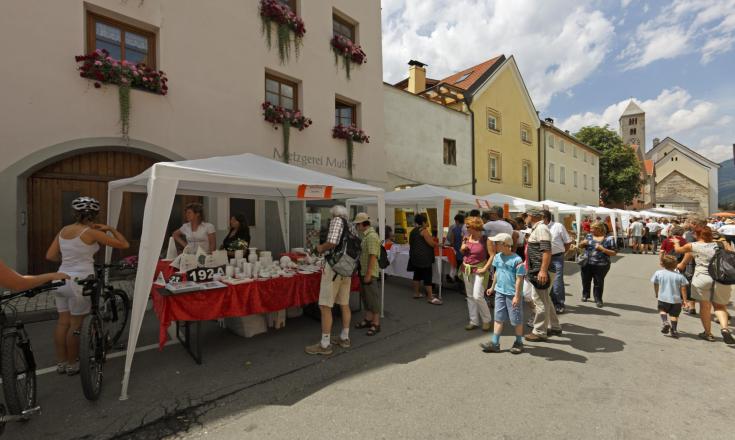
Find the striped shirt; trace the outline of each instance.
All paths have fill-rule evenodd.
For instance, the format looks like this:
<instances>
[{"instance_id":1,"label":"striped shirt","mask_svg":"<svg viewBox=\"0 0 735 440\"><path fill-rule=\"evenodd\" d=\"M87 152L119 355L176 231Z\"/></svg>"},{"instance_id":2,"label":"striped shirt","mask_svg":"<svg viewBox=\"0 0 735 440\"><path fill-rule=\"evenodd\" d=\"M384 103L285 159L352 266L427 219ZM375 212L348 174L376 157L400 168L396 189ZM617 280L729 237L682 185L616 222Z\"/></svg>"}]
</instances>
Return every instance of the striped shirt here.
<instances>
[{"instance_id":1,"label":"striped shirt","mask_svg":"<svg viewBox=\"0 0 735 440\"><path fill-rule=\"evenodd\" d=\"M542 263L543 253L551 251L551 233L547 225L540 221L533 226L533 229L528 239L528 249L527 253L528 269L528 273L537 273L540 271Z\"/></svg>"}]
</instances>

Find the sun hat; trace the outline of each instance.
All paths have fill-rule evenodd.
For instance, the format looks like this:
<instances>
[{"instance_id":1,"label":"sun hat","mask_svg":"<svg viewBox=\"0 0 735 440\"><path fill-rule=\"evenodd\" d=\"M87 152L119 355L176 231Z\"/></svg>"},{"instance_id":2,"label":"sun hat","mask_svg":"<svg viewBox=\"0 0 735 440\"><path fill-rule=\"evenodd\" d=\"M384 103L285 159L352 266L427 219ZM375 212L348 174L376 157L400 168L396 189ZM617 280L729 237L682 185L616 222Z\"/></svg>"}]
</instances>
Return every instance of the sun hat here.
<instances>
[{"instance_id":1,"label":"sun hat","mask_svg":"<svg viewBox=\"0 0 735 440\"><path fill-rule=\"evenodd\" d=\"M359 212L355 217L353 221L353 223L358 224L371 220L368 214L363 212Z\"/></svg>"},{"instance_id":2,"label":"sun hat","mask_svg":"<svg viewBox=\"0 0 735 440\"><path fill-rule=\"evenodd\" d=\"M513 240L511 235L506 233L500 233L496 235L488 238L490 241L497 242L502 242L508 245L512 245L513 244Z\"/></svg>"}]
</instances>

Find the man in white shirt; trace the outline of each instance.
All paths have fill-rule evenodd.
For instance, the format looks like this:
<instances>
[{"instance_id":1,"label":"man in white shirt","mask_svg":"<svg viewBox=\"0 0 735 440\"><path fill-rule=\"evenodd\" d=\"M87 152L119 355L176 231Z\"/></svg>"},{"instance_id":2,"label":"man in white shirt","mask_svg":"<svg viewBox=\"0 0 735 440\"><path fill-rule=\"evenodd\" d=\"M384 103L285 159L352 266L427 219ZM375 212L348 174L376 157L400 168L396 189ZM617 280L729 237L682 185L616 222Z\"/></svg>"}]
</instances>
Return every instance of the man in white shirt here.
<instances>
[{"instance_id":1,"label":"man in white shirt","mask_svg":"<svg viewBox=\"0 0 735 440\"><path fill-rule=\"evenodd\" d=\"M735 221L730 219L725 222L725 224L719 228L718 228L717 232L725 236L725 239L733 246L735 246Z\"/></svg>"},{"instance_id":2,"label":"man in white shirt","mask_svg":"<svg viewBox=\"0 0 735 440\"><path fill-rule=\"evenodd\" d=\"M635 218L629 227L628 235L631 240L631 244L634 254L641 254L642 252L641 246L643 230L643 224L640 220Z\"/></svg>"},{"instance_id":3,"label":"man in white shirt","mask_svg":"<svg viewBox=\"0 0 735 440\"><path fill-rule=\"evenodd\" d=\"M565 255L571 245L572 241L564 225L558 222L554 222L550 211L544 209L543 213L544 223L548 226L551 233L551 261L550 268L555 274L551 290L551 298L557 314L565 313L565 298L564 269Z\"/></svg>"},{"instance_id":4,"label":"man in white shirt","mask_svg":"<svg viewBox=\"0 0 735 440\"><path fill-rule=\"evenodd\" d=\"M489 220L484 225L485 235L488 237L493 237L501 233L506 233L513 236L513 227L507 222L503 220L503 208L498 206L493 206L488 213L489 217L484 217Z\"/></svg>"},{"instance_id":5,"label":"man in white shirt","mask_svg":"<svg viewBox=\"0 0 735 440\"><path fill-rule=\"evenodd\" d=\"M659 239L660 233L663 228L654 218L650 218L646 224L649 232L649 246L652 246L652 252L657 255L658 249Z\"/></svg>"}]
</instances>

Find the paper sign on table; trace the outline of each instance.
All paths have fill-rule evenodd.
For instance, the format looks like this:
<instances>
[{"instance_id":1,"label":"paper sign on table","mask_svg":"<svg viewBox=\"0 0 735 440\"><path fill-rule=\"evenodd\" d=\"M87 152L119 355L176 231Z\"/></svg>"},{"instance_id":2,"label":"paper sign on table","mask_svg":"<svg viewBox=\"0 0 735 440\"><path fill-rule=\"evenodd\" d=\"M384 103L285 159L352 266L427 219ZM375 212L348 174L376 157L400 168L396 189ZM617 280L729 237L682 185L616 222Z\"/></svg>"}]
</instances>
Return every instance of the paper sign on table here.
<instances>
[{"instance_id":1,"label":"paper sign on table","mask_svg":"<svg viewBox=\"0 0 735 440\"><path fill-rule=\"evenodd\" d=\"M175 242L173 237L170 237L169 241L168 246L166 257L167 260L173 260L177 258L178 254L176 247Z\"/></svg>"},{"instance_id":2,"label":"paper sign on table","mask_svg":"<svg viewBox=\"0 0 735 440\"><path fill-rule=\"evenodd\" d=\"M333 186L318 185L305 185L301 184L303 185L299 185L297 193L297 198L302 199L332 199Z\"/></svg>"}]
</instances>

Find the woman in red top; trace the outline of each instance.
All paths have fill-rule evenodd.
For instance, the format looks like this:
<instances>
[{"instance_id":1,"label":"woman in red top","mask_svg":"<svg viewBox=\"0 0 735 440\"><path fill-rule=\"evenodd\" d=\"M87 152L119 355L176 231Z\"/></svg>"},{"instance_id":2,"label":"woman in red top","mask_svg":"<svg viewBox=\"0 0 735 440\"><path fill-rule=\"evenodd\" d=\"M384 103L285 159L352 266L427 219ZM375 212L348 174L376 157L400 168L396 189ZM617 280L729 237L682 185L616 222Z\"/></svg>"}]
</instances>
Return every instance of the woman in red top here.
<instances>
[{"instance_id":1,"label":"woman in red top","mask_svg":"<svg viewBox=\"0 0 735 440\"><path fill-rule=\"evenodd\" d=\"M582 230L585 233L590 233L591 229L591 223L588 216L582 222L581 224Z\"/></svg>"}]
</instances>

